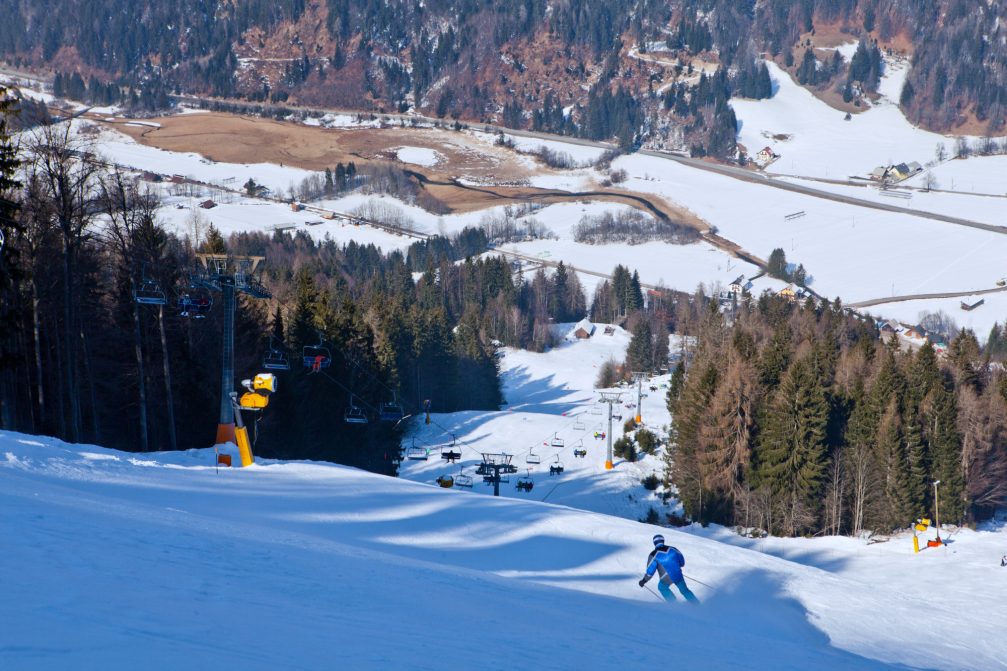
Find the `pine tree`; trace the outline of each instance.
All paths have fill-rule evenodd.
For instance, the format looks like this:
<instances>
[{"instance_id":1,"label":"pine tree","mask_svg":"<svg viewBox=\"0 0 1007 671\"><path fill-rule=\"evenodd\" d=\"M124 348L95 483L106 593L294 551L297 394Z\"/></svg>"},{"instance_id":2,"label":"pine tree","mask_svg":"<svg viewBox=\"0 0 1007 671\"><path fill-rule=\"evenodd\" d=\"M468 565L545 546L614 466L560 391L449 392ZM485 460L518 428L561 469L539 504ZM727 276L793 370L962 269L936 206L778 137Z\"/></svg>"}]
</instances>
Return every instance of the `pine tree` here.
<instances>
[{"instance_id":1,"label":"pine tree","mask_svg":"<svg viewBox=\"0 0 1007 671\"><path fill-rule=\"evenodd\" d=\"M962 521L966 512L965 499L965 486L961 465L961 437L956 425L957 415L957 405L953 391L939 385L933 393L933 398L928 418L930 455L932 462L931 474L934 480L940 480L939 491L940 514L945 521L956 523Z\"/></svg>"},{"instance_id":2,"label":"pine tree","mask_svg":"<svg viewBox=\"0 0 1007 671\"><path fill-rule=\"evenodd\" d=\"M815 377L808 361L802 359L793 364L783 378L775 395L757 453L759 480L773 490L783 501L781 511L785 529L791 534L812 530L816 524L827 457L826 438L829 410L825 389Z\"/></svg>"}]
</instances>

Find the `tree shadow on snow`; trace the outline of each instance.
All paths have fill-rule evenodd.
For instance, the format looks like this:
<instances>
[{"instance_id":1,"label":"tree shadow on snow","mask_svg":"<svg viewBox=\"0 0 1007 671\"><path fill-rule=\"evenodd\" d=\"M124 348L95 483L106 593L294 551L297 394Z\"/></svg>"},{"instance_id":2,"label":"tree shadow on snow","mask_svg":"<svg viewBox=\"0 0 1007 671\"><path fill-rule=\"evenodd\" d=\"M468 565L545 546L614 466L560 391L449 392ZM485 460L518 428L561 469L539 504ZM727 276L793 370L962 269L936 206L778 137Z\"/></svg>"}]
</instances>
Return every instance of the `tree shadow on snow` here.
<instances>
[{"instance_id":1,"label":"tree shadow on snow","mask_svg":"<svg viewBox=\"0 0 1007 671\"><path fill-rule=\"evenodd\" d=\"M752 637L751 646L739 644L738 649L751 649L755 659L739 660L739 668L820 668L909 670L924 668L877 660L834 647L827 634L813 624L803 604L785 592L780 576L762 570L754 570L735 575L732 582L713 591L694 582L691 586L702 601L702 606L690 613L709 626L736 636ZM823 659L808 667L810 649L821 652ZM691 607L679 600L681 609Z\"/></svg>"},{"instance_id":2,"label":"tree shadow on snow","mask_svg":"<svg viewBox=\"0 0 1007 671\"><path fill-rule=\"evenodd\" d=\"M501 376L506 397L510 403L510 409L523 412L533 412L553 414L563 414L577 408L581 404L562 400L579 391L564 384L554 384L555 374L544 377L533 377L530 368L523 366L503 372Z\"/></svg>"}]
</instances>

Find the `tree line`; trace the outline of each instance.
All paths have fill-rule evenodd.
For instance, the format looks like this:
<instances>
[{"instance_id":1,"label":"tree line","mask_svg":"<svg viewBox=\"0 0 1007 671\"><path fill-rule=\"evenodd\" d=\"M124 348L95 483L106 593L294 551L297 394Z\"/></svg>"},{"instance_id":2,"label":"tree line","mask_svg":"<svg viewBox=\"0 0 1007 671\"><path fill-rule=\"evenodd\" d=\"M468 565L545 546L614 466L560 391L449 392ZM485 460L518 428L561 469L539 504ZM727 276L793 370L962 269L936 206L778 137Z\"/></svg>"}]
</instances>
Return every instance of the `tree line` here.
<instances>
[{"instance_id":1,"label":"tree line","mask_svg":"<svg viewBox=\"0 0 1007 671\"><path fill-rule=\"evenodd\" d=\"M879 337L874 323L846 312L839 301L794 303L767 293L742 303L728 326L714 303L689 326L699 341L691 357L675 369L667 398L672 415L672 443L664 479L676 487L687 514L696 521L730 524L777 534L888 532L907 527L919 517L933 517L936 480L942 521L958 524L987 517L1007 498L1007 377L1000 366L991 366L971 331L961 331L951 343L946 357L938 357L930 343L913 352Z\"/></svg>"}]
</instances>

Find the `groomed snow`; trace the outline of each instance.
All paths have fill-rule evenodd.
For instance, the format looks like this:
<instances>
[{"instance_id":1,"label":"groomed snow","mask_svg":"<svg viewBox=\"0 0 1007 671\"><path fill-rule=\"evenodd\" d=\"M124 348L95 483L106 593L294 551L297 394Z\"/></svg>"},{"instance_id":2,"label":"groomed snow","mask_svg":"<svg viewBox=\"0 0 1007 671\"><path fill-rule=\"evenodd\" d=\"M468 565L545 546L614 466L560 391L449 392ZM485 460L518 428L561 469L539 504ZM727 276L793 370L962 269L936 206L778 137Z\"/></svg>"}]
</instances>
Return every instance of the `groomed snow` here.
<instances>
[{"instance_id":1,"label":"groomed snow","mask_svg":"<svg viewBox=\"0 0 1007 671\"><path fill-rule=\"evenodd\" d=\"M628 669L674 664L676 668L841 670L926 668L986 671L1007 664L1007 649L996 614L1007 595L999 560L1007 535L1002 531L944 533L951 545L913 555L907 536L877 546L846 538L748 541L717 528L680 531L539 502L507 500L419 484L327 464L260 460L253 468L213 470L211 449L174 453L132 454L0 431L0 533L6 541L0 557L0 575L8 576L0 606L0 643L5 667L15 669L339 668L362 669ZM662 604L654 592L637 586L655 530L685 554L687 577L703 605Z\"/></svg>"}]
</instances>

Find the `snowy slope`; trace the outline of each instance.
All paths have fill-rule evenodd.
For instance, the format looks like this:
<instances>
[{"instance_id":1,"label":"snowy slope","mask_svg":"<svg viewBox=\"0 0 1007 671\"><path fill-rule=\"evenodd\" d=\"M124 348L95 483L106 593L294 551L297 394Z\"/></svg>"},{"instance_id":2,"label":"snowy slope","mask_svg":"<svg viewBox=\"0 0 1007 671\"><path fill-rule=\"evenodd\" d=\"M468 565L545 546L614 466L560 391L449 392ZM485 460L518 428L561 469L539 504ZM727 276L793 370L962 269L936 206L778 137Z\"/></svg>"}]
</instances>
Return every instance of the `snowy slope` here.
<instances>
[{"instance_id":1,"label":"snowy slope","mask_svg":"<svg viewBox=\"0 0 1007 671\"><path fill-rule=\"evenodd\" d=\"M491 499L323 464L269 463L214 473L211 451L137 455L0 432L0 532L6 541L0 559L4 598L0 603L0 643L5 669L348 668L357 669L627 669L670 663L686 669L862 669L899 668L993 669L1007 661L994 610L1007 594L995 556L1006 538L1003 533L961 533L947 549L913 556L904 540L874 547L843 539L778 543L761 552L723 534L663 531L688 559L686 570L703 606L667 605L635 584L654 528L626 520L534 502Z\"/></svg>"},{"instance_id":2,"label":"snowy slope","mask_svg":"<svg viewBox=\"0 0 1007 671\"><path fill-rule=\"evenodd\" d=\"M885 62L885 71L879 89L883 96L877 104L845 121L845 113L830 107L815 97L772 62L767 62L775 91L769 100L731 100L739 125L739 140L752 156L766 145L782 157L768 167L767 172L819 177L844 178L854 175L867 176L876 166L915 161L923 164L933 159L937 143L943 143L950 151L953 139L914 127L903 115L897 104L908 65L888 58ZM787 134L788 139L773 139Z\"/></svg>"}]
</instances>

